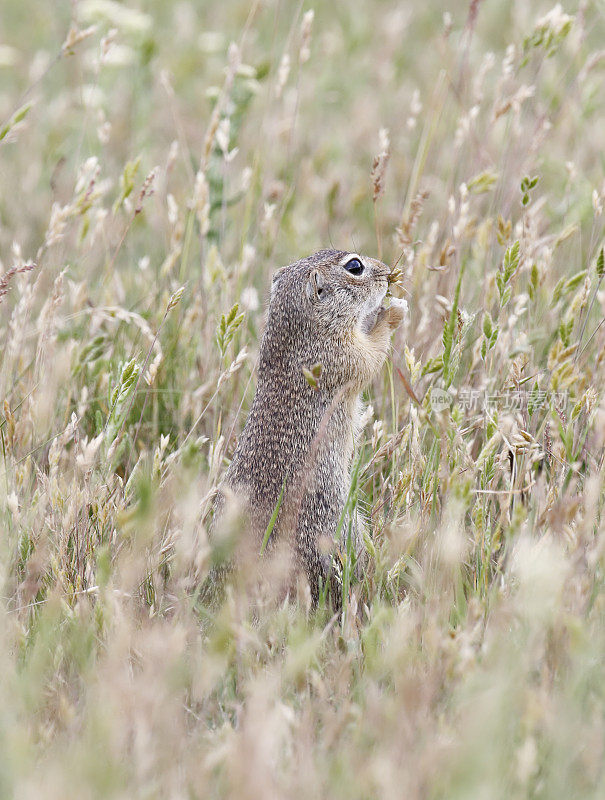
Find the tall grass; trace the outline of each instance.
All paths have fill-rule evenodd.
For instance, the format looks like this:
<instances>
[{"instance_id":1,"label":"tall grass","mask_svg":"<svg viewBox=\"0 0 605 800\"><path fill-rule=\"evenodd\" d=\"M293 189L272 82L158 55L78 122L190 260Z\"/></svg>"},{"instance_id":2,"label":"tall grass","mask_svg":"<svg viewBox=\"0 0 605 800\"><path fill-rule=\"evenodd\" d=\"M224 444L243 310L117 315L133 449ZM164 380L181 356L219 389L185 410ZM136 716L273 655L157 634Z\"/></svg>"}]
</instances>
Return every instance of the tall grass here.
<instances>
[{"instance_id":1,"label":"tall grass","mask_svg":"<svg viewBox=\"0 0 605 800\"><path fill-rule=\"evenodd\" d=\"M317 3L314 9L295 2L164 3L93 0L45 5L27 0L4 8L0 56L0 323L1 341L0 582L0 797L600 798L605 794L605 624L604 564L605 342L603 113L603 5L595 0L553 8L543 3L440 3ZM395 337L392 359L371 389L350 503L365 508L371 523L365 572L351 583L341 615L310 611L304 591L296 602L260 604L236 584L219 610L207 606L199 590L219 554L206 535L211 503L250 405L266 293L274 269L329 244L398 262L411 313Z\"/></svg>"}]
</instances>

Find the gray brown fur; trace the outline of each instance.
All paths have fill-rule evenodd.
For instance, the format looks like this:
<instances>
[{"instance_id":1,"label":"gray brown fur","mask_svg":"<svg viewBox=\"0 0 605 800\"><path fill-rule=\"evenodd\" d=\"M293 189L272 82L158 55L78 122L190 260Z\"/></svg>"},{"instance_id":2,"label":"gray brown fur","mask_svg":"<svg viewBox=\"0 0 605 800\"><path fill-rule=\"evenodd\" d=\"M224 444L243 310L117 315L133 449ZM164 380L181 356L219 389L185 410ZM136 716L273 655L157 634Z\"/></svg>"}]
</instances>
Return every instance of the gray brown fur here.
<instances>
[{"instance_id":1,"label":"gray brown fur","mask_svg":"<svg viewBox=\"0 0 605 800\"><path fill-rule=\"evenodd\" d=\"M320 550L320 538L334 539L350 486L350 472L360 410L359 393L381 369L387 355L392 330L400 323L404 312L397 306L386 309L381 305L388 286L389 269L379 261L335 250L323 250L278 271L274 276L266 327L261 343L257 387L252 407L223 483L244 501L255 541L259 547L284 485L284 494L271 538L273 542L289 537L297 570L302 570L309 581L313 603L318 601L320 584L328 580L331 558ZM311 387L302 370L318 363L323 365L317 388ZM362 259L364 273L356 278L342 264L355 257Z\"/></svg>"}]
</instances>

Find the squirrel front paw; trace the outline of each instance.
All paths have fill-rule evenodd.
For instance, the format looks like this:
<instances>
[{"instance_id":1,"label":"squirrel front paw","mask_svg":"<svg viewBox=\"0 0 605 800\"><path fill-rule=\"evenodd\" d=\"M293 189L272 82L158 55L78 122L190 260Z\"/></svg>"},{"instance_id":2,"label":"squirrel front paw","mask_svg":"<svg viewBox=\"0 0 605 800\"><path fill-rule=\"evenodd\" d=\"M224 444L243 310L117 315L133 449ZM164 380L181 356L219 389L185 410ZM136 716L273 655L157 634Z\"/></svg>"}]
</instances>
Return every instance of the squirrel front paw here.
<instances>
[{"instance_id":1,"label":"squirrel front paw","mask_svg":"<svg viewBox=\"0 0 605 800\"><path fill-rule=\"evenodd\" d=\"M389 327L393 331L399 326L408 312L408 305L406 299L392 297L388 309L386 309L386 316Z\"/></svg>"}]
</instances>

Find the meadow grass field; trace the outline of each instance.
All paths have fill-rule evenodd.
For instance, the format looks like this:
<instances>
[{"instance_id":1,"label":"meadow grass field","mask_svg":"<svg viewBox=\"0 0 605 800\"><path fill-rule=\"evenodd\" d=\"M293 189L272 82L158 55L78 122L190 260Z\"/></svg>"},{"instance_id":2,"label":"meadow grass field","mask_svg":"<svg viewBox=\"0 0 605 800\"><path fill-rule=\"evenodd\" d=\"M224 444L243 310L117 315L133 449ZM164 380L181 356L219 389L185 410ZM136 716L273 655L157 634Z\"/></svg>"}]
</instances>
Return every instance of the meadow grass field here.
<instances>
[{"instance_id":1,"label":"meadow grass field","mask_svg":"<svg viewBox=\"0 0 605 800\"><path fill-rule=\"evenodd\" d=\"M361 2L94 0L3 3L0 49L0 798L41 798L407 798L605 798L605 398L604 216L605 190L605 7L601 0L550 2ZM349 502L370 519L364 573L349 574L342 613L311 609L303 588L294 602L256 602L236 583L218 608L206 605L201 587L221 553L207 535L213 498L249 409L270 278L275 269L329 245L379 257L402 272L394 293L407 298L410 313L394 337L392 357L364 397L367 405Z\"/></svg>"}]
</instances>

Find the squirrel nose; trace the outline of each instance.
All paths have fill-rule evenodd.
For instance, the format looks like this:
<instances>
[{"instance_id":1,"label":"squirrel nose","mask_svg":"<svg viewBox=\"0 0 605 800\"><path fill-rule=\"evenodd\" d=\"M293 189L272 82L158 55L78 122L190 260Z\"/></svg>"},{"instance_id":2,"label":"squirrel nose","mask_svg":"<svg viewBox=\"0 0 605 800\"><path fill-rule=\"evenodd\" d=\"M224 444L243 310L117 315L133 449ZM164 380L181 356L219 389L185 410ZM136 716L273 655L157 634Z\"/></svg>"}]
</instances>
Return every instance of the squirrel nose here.
<instances>
[{"instance_id":1,"label":"squirrel nose","mask_svg":"<svg viewBox=\"0 0 605 800\"><path fill-rule=\"evenodd\" d=\"M373 274L378 278L387 280L391 272L390 268L382 262L376 259L371 259L371 263L373 268Z\"/></svg>"}]
</instances>

